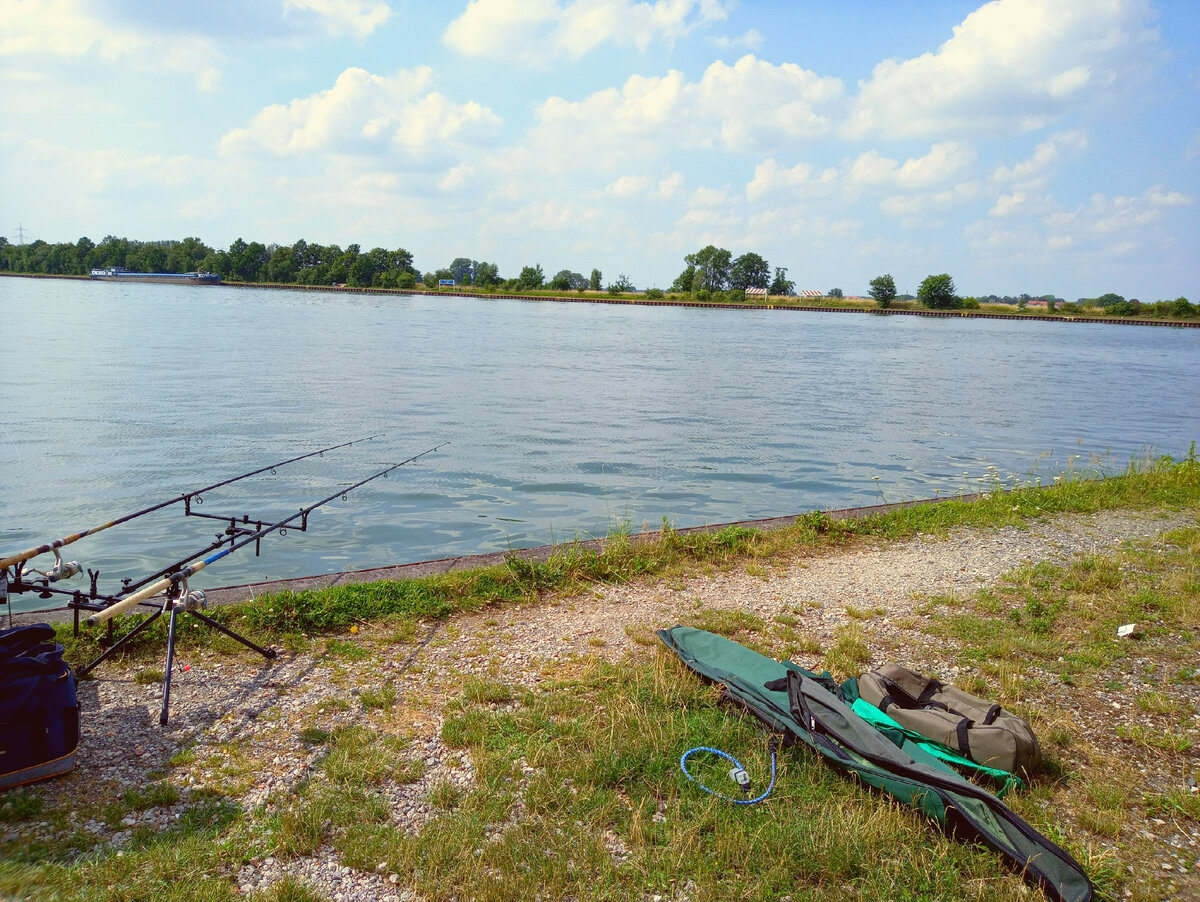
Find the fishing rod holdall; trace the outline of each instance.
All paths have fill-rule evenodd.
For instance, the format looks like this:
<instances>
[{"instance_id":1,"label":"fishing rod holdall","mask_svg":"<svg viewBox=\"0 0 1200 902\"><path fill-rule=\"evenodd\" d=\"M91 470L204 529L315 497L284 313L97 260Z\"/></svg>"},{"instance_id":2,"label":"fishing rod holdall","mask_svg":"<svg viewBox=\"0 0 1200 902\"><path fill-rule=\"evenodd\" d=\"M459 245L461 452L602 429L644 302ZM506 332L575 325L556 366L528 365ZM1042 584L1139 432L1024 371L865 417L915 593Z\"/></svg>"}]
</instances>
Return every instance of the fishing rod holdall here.
<instances>
[{"instance_id":1,"label":"fishing rod holdall","mask_svg":"<svg viewBox=\"0 0 1200 902\"><path fill-rule=\"evenodd\" d=\"M76 681L69 665L63 660L64 647L54 641L55 630L44 622L0 631L0 790L59 775L74 768L80 728L80 711L76 691Z\"/></svg>"},{"instance_id":2,"label":"fishing rod holdall","mask_svg":"<svg viewBox=\"0 0 1200 902\"><path fill-rule=\"evenodd\" d=\"M980 764L1012 773L1028 775L1036 771L1041 763L1040 746L1028 722L995 704L933 678L918 674L898 664L889 662L861 675L856 682L859 696L905 727L954 750Z\"/></svg>"}]
</instances>

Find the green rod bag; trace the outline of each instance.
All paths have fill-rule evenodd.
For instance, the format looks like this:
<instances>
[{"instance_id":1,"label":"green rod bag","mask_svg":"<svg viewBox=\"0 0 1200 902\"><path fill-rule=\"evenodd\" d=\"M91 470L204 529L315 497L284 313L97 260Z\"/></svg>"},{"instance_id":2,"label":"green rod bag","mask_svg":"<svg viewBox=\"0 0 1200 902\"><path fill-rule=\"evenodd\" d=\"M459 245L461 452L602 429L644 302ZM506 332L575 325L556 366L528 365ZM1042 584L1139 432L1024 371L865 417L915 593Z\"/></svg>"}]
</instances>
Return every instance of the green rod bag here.
<instances>
[{"instance_id":1,"label":"green rod bag","mask_svg":"<svg viewBox=\"0 0 1200 902\"><path fill-rule=\"evenodd\" d=\"M1082 868L1070 855L1032 827L991 793L958 775L906 737L898 748L829 689L833 682L787 661L777 662L721 636L698 629L678 626L656 634L687 666L701 676L725 686L726 695L791 740L805 743L831 764L907 804L918 806L954 834L976 837L1003 856L1031 882L1041 886L1050 897L1061 902L1091 902L1094 890Z\"/></svg>"}]
</instances>

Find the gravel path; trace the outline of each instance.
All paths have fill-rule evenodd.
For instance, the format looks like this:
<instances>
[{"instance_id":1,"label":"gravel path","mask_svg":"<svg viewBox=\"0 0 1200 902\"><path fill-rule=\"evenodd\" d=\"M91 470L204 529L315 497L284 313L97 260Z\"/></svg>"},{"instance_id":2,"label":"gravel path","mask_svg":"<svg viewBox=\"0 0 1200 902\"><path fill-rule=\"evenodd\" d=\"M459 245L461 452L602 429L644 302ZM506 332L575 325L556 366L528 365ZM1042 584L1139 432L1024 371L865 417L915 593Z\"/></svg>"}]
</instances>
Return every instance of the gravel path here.
<instances>
[{"instance_id":1,"label":"gravel path","mask_svg":"<svg viewBox=\"0 0 1200 902\"><path fill-rule=\"evenodd\" d=\"M91 831L120 848L140 824L159 829L176 821L185 809L189 789L213 786L249 811L284 797L313 772L324 748L301 741L301 727L328 729L351 723L415 738L405 753L424 763L425 774L418 782L391 787L389 800L398 829L416 830L431 813L425 794L439 781L468 787L474 778L469 754L444 747L439 738L442 705L461 694L463 674L500 672L509 684L533 686L584 655L616 660L631 653L646 654L649 630L674 625L699 607L748 611L766 619L797 610L801 628L827 648L837 628L852 619L846 607L875 611L864 634L874 656L904 661L895 640L902 634L912 637L920 595L968 594L1024 562L1065 560L1080 554L1104 551L1196 522L1195 515L1114 511L1084 516L1065 516L1030 524L1027 529L960 530L943 539L923 535L899 542L855 545L852 549L670 581L599 587L592 593L555 604L522 606L453 617L401 642L379 626L343 638L371 652L361 659L314 650L282 653L274 660L178 647L168 726L159 727L160 687L137 682L137 668L108 662L80 687L84 723L77 770L37 788L52 805L57 797L101 801L126 788L144 786L148 773L163 772L184 794L179 802L130 814L117 833L95 820L68 826ZM244 891L268 886L286 872L302 878L331 900L417 899L393 874L357 872L342 866L329 849L293 860L258 859L233 876ZM399 701L392 710L365 708L352 697L391 684ZM18 830L53 836L50 823L9 827L9 838Z\"/></svg>"}]
</instances>

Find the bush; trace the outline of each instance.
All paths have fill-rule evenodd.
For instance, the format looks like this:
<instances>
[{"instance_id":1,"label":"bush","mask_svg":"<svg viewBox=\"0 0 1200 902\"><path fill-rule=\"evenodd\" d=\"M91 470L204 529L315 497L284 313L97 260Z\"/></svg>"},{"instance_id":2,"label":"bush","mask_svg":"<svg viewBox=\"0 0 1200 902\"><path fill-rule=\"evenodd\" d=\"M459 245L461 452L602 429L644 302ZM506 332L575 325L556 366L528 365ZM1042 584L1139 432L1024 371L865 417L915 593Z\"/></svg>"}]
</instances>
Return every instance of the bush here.
<instances>
[{"instance_id":1,"label":"bush","mask_svg":"<svg viewBox=\"0 0 1200 902\"><path fill-rule=\"evenodd\" d=\"M648 299L660 299L664 297L664 292L660 289L654 288L646 289L645 296Z\"/></svg>"},{"instance_id":2,"label":"bush","mask_svg":"<svg viewBox=\"0 0 1200 902\"><path fill-rule=\"evenodd\" d=\"M976 310L980 309L980 303L975 297L968 297L966 298L962 298L960 306L964 309L969 309Z\"/></svg>"},{"instance_id":3,"label":"bush","mask_svg":"<svg viewBox=\"0 0 1200 902\"><path fill-rule=\"evenodd\" d=\"M712 297L712 293L707 289L700 289L694 292L694 296L697 301L709 301Z\"/></svg>"}]
</instances>

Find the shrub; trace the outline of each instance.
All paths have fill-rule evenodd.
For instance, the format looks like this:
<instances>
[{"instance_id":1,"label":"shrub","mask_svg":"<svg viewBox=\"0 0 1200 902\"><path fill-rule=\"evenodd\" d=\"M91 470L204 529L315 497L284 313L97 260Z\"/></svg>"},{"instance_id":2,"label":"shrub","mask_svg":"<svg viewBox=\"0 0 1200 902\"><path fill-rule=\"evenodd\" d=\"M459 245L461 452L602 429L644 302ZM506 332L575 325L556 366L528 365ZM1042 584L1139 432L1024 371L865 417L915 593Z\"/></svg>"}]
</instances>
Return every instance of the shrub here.
<instances>
[{"instance_id":1,"label":"shrub","mask_svg":"<svg viewBox=\"0 0 1200 902\"><path fill-rule=\"evenodd\" d=\"M660 299L664 297L664 292L660 289L654 288L646 289L645 296L648 299Z\"/></svg>"}]
</instances>

